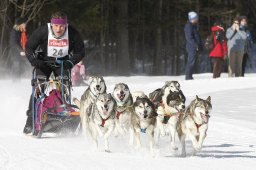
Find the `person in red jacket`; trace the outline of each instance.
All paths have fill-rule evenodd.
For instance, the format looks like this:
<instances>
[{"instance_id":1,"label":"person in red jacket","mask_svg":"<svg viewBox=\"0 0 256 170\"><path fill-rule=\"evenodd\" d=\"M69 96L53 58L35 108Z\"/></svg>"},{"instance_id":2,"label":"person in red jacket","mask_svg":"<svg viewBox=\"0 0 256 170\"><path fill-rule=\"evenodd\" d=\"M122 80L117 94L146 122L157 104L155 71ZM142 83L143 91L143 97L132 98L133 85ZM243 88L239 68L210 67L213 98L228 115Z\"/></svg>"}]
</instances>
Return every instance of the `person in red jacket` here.
<instances>
[{"instance_id":1,"label":"person in red jacket","mask_svg":"<svg viewBox=\"0 0 256 170\"><path fill-rule=\"evenodd\" d=\"M213 68L213 78L217 78L220 77L222 70L222 64L226 55L227 55L227 41L225 37L225 31L220 22L218 20L211 29L213 37L213 48L210 53L209 55L212 60Z\"/></svg>"}]
</instances>

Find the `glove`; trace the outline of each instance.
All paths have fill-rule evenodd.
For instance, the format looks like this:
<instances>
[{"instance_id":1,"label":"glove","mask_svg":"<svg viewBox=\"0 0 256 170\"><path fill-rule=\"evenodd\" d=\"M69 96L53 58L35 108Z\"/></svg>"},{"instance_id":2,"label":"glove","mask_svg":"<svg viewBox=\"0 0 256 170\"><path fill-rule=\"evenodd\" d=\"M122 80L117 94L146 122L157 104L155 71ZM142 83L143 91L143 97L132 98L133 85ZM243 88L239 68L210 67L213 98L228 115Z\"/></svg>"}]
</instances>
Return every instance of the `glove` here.
<instances>
[{"instance_id":1,"label":"glove","mask_svg":"<svg viewBox=\"0 0 256 170\"><path fill-rule=\"evenodd\" d=\"M73 68L74 64L69 60L65 60L64 62L63 60L63 65L64 69L69 69L69 70Z\"/></svg>"},{"instance_id":2,"label":"glove","mask_svg":"<svg viewBox=\"0 0 256 170\"><path fill-rule=\"evenodd\" d=\"M31 65L34 67L38 68L42 68L45 67L45 62L41 60L37 59L35 59L31 61Z\"/></svg>"}]
</instances>

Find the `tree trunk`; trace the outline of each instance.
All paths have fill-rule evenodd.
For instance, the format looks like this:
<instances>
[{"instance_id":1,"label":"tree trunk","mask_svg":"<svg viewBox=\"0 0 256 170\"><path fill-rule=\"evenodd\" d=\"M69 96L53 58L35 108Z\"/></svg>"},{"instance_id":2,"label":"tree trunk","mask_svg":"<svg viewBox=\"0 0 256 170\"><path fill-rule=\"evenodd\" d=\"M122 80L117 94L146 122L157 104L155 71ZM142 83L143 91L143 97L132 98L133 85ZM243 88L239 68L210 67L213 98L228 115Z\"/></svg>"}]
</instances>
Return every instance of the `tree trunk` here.
<instances>
[{"instance_id":1,"label":"tree trunk","mask_svg":"<svg viewBox=\"0 0 256 170\"><path fill-rule=\"evenodd\" d=\"M128 0L118 0L117 3L118 18L117 29L117 68L118 74L123 75L129 75L130 71L130 67L129 48L129 41L128 22L127 24L128 16Z\"/></svg>"},{"instance_id":2,"label":"tree trunk","mask_svg":"<svg viewBox=\"0 0 256 170\"><path fill-rule=\"evenodd\" d=\"M163 1L161 0L159 0L158 17L159 24L158 25L156 32L156 51L154 64L153 68L154 74L158 75L161 74L162 70L161 71L162 65L162 58L161 54L162 46L162 31L161 27L162 13L162 5Z\"/></svg>"}]
</instances>

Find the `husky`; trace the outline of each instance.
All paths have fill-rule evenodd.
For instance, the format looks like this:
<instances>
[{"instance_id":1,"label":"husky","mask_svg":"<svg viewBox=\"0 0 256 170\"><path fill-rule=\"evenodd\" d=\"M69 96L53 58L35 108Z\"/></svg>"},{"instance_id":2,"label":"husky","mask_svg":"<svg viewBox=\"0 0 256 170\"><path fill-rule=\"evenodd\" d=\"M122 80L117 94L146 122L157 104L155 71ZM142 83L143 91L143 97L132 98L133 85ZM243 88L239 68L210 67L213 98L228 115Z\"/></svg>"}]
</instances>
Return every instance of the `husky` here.
<instances>
[{"instance_id":1,"label":"husky","mask_svg":"<svg viewBox=\"0 0 256 170\"><path fill-rule=\"evenodd\" d=\"M192 155L195 155L197 151L201 150L204 139L205 139L208 127L208 123L210 116L210 112L212 109L211 101L211 97L210 96L205 100L202 99L197 96L196 95L196 99L191 102L191 103L186 110L184 114L179 120L177 126L177 130L178 134L182 147L181 155L186 157L185 142L185 137L188 136L192 142L194 150Z\"/></svg>"},{"instance_id":2,"label":"husky","mask_svg":"<svg viewBox=\"0 0 256 170\"><path fill-rule=\"evenodd\" d=\"M150 100L157 106L161 103L162 99L162 98L165 94L166 97L169 93L175 92L179 92L179 94L184 103L185 103L186 99L180 87L180 83L177 81L166 81L164 86L161 88L157 89L151 93L149 95Z\"/></svg>"},{"instance_id":3,"label":"husky","mask_svg":"<svg viewBox=\"0 0 256 170\"><path fill-rule=\"evenodd\" d=\"M123 135L129 131L131 127L130 123L131 123L130 119L133 112L133 100L128 85L123 83L120 83L115 85L114 90L112 95L115 100L117 104L116 115L116 123L115 134L116 136L119 134Z\"/></svg>"},{"instance_id":4,"label":"husky","mask_svg":"<svg viewBox=\"0 0 256 170\"><path fill-rule=\"evenodd\" d=\"M137 98L134 104L134 108L135 114L133 114L131 118L132 130L132 138L130 138L130 145L133 145L133 138L135 138L137 145L136 144L136 149L138 149L142 146L141 145L140 133L145 133L148 135L150 142L150 150L152 153L155 144L154 139L154 131L156 124L156 117L157 115L154 108L154 104L147 98L146 97L142 98L138 97Z\"/></svg>"},{"instance_id":5,"label":"husky","mask_svg":"<svg viewBox=\"0 0 256 170\"><path fill-rule=\"evenodd\" d=\"M73 98L73 102L80 108L80 112L81 124L84 132L86 132L86 130L88 126L88 119L91 113L92 107L101 93L102 94L106 93L106 85L104 80L103 77L90 77L89 80L90 84L89 86L82 96L80 102L77 98Z\"/></svg>"},{"instance_id":6,"label":"husky","mask_svg":"<svg viewBox=\"0 0 256 170\"><path fill-rule=\"evenodd\" d=\"M180 115L180 113L184 112L185 106L184 100L181 97L180 93L176 91L162 97L162 102L157 108L157 115L158 113L157 120L157 125L156 132L157 140L156 142L157 144L161 133L161 136L165 136L168 131L170 133L171 143L171 149L176 150L178 149L175 144L176 128L177 123Z\"/></svg>"},{"instance_id":7,"label":"husky","mask_svg":"<svg viewBox=\"0 0 256 170\"><path fill-rule=\"evenodd\" d=\"M109 147L109 143L108 139L114 130L115 126L115 117L116 103L111 94L100 94L95 103L93 106L92 112L89 118L88 130L94 142L95 142L96 148L98 148L98 142L97 138L100 137L104 137L105 150L106 152L110 152Z\"/></svg>"}]
</instances>

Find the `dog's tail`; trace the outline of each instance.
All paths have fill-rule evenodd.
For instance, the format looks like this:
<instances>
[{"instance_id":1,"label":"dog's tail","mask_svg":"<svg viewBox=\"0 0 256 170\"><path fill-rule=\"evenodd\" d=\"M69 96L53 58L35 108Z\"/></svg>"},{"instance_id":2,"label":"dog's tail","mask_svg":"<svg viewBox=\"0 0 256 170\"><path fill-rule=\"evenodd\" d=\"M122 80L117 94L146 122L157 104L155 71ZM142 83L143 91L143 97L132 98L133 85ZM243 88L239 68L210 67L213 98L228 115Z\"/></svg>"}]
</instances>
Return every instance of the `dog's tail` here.
<instances>
[{"instance_id":1,"label":"dog's tail","mask_svg":"<svg viewBox=\"0 0 256 170\"><path fill-rule=\"evenodd\" d=\"M74 102L72 103L76 103L74 104L80 108L80 101L76 98L74 97L72 101Z\"/></svg>"}]
</instances>

